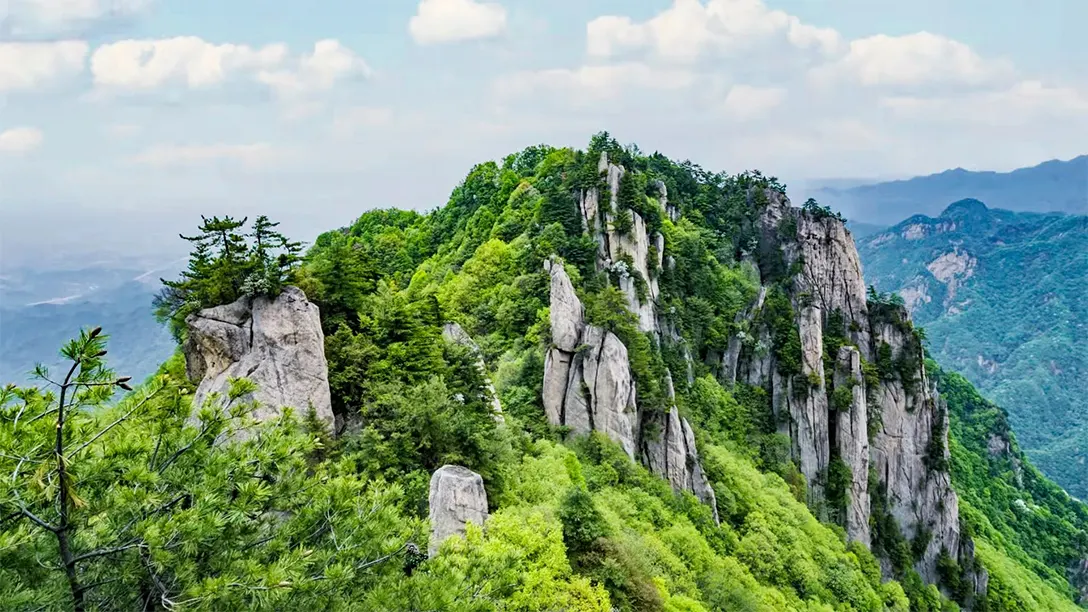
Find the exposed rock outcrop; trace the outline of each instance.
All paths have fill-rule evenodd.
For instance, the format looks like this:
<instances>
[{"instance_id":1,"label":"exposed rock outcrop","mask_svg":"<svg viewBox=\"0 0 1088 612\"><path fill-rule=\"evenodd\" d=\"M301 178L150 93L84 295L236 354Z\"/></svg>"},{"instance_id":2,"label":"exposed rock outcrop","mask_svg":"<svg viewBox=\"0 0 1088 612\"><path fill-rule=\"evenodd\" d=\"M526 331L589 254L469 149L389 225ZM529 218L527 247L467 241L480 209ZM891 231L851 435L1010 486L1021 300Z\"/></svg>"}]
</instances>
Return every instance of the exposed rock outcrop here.
<instances>
[{"instance_id":1,"label":"exposed rock outcrop","mask_svg":"<svg viewBox=\"0 0 1088 612\"><path fill-rule=\"evenodd\" d=\"M627 349L615 334L584 322L582 306L561 263L553 259L544 263L551 276L551 301L550 320L553 333L553 346L546 355L542 402L551 424L569 426L575 433L586 434L595 430L601 431L620 444L633 459L636 455L639 422L634 381L629 365Z\"/></svg>"},{"instance_id":2,"label":"exposed rock outcrop","mask_svg":"<svg viewBox=\"0 0 1088 612\"><path fill-rule=\"evenodd\" d=\"M431 529L428 550L429 556L434 556L443 542L451 536L465 534L466 526L469 522L483 527L489 515L486 491L481 476L465 467L454 465L445 465L434 473L430 481L429 498L429 520Z\"/></svg>"},{"instance_id":3,"label":"exposed rock outcrop","mask_svg":"<svg viewBox=\"0 0 1088 612\"><path fill-rule=\"evenodd\" d=\"M719 375L724 385L739 380L768 389L781 432L790 434L794 458L808 483L809 502L818 509L824 501L842 502L841 518L850 540L870 543L870 498L877 490L885 496L886 510L906 539L929 538L915 568L928 582L937 582L937 560L942 550L960 555L961 566L973 567L973 546L959 534L958 499L951 487L948 462L946 409L925 377L922 354L905 309L885 303L870 309L857 250L843 223L835 217L794 209L782 194L770 190L761 217L760 258L764 280L786 288L800 336L800 376L782 375L773 352L755 348L770 346L770 333L765 324L745 332L756 342L730 342ZM845 500L825 500L829 458L839 458L850 471ZM878 381L869 389L861 366L879 361L885 364ZM835 355L824 355L828 332L844 344ZM745 316L756 323L764 292ZM967 576L977 585L985 585L985 573ZM870 427L869 418L875 413L881 422ZM878 480L869 481L870 464Z\"/></svg>"},{"instance_id":4,"label":"exposed rock outcrop","mask_svg":"<svg viewBox=\"0 0 1088 612\"><path fill-rule=\"evenodd\" d=\"M599 172L604 176L609 195L608 205L601 207L601 188L593 187L582 192L579 206L582 213L585 227L598 244L597 268L618 275L620 288L627 298L629 310L636 315L640 331L658 333L656 303L660 295L657 274L663 263L664 238L659 232L649 235L645 221L637 212L629 211L631 218L630 228L624 232L617 229L618 197L626 171L623 167L610 163L606 154L602 153L598 166ZM663 200L659 204L667 215L663 201L668 200L663 183L661 189Z\"/></svg>"},{"instance_id":5,"label":"exposed rock outcrop","mask_svg":"<svg viewBox=\"0 0 1088 612\"><path fill-rule=\"evenodd\" d=\"M715 522L719 521L715 494L702 468L695 442L694 434L687 420L680 416L677 407L673 406L666 414L656 413L646 417L643 432L643 444L642 455L644 462L651 472L669 481L675 491L690 491L701 501L711 508ZM670 399L675 398L671 374L667 378L668 394Z\"/></svg>"},{"instance_id":6,"label":"exposed rock outcrop","mask_svg":"<svg viewBox=\"0 0 1088 612\"><path fill-rule=\"evenodd\" d=\"M641 415L636 402L636 387L626 347L617 335L584 322L582 306L560 261L553 258L544 263L551 277L551 297L550 320L554 344L546 354L542 401L550 423L570 427L574 433L583 434L598 430L620 445L631 458L642 461L654 473L668 480L675 490L691 492L710 507L717 522L716 498L700 463L693 432L686 419L681 418L674 404L667 413ZM669 399L674 397L671 375L667 379Z\"/></svg>"},{"instance_id":7,"label":"exposed rock outcrop","mask_svg":"<svg viewBox=\"0 0 1088 612\"><path fill-rule=\"evenodd\" d=\"M822 518L841 521L850 540L869 545L876 535L871 529L874 498L904 538L925 545L914 566L928 582L937 582L937 560L943 550L959 558L961 566L975 569L973 544L959 533L958 501L949 481L946 409L926 379L921 350L905 308L881 303L871 307L854 241L843 222L831 214L793 208L784 194L768 189L762 195L757 226L761 288L753 303L732 321L734 332L723 350L700 355L727 387L741 382L767 390L777 431L790 437L793 458L807 483L807 500ZM551 318L553 342L545 364L544 403L550 421L583 432L601 430L677 489L690 491L713 508L716 504L700 462L690 426L674 406L639 414L626 349L616 336L585 323L583 309L563 268L553 261L545 264L551 274ZM634 210L629 230L617 232L618 195L624 187L625 171L602 156L598 168L606 185L584 190L579 198L586 229L598 241L597 270L609 272L624 292L641 330L685 350L671 313L658 311L657 271L675 264L664 252L664 242ZM782 341L781 314L767 320L762 316L774 291L775 312L791 312L798 336ZM664 184L656 184L664 219L679 220L679 209L669 202ZM970 569L966 577L981 593L985 588L986 574ZM602 201L603 187L607 187L610 199ZM880 363L878 377L870 370Z\"/></svg>"},{"instance_id":8,"label":"exposed rock outcrop","mask_svg":"<svg viewBox=\"0 0 1088 612\"><path fill-rule=\"evenodd\" d=\"M837 423L837 452L844 463L851 467L850 482L844 520L848 538L869 546L871 539L869 520L871 513L868 486L870 455L867 414L868 409L860 354L856 348L844 346L839 348L834 376L834 386L836 393L840 389L847 389L849 394L849 406L835 406Z\"/></svg>"},{"instance_id":9,"label":"exposed rock outcrop","mask_svg":"<svg viewBox=\"0 0 1088 612\"><path fill-rule=\"evenodd\" d=\"M225 403L231 377L247 378L258 386L251 396L239 399L260 402L254 416L261 421L273 418L285 407L291 407L303 416L312 406L320 420L332 427L333 421L327 363L324 353L324 339L317 306L308 301L299 288L288 286L276 297L244 297L230 304L205 309L187 318L188 336L183 347L189 379L199 383L192 402L195 412L210 395L217 393Z\"/></svg>"},{"instance_id":10,"label":"exposed rock outcrop","mask_svg":"<svg viewBox=\"0 0 1088 612\"><path fill-rule=\"evenodd\" d=\"M449 322L443 328L443 337L449 342L456 343L469 349L476 356L476 366L484 380L487 391L489 395L493 416L496 421L500 422L504 421L501 404L496 390L493 385L481 352L479 347L467 332L456 322Z\"/></svg>"}]
</instances>

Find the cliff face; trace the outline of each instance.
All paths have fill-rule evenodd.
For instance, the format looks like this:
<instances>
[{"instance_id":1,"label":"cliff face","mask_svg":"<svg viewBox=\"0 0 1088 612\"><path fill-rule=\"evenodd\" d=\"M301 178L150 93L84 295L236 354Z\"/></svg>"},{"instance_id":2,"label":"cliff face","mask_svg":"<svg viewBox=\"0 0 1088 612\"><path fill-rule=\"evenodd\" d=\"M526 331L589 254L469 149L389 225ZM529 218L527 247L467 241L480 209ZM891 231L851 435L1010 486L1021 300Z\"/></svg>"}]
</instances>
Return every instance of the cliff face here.
<instances>
[{"instance_id":1,"label":"cliff face","mask_svg":"<svg viewBox=\"0 0 1088 612\"><path fill-rule=\"evenodd\" d=\"M947 410L926 378L921 347L905 310L890 304L869 302L856 249L841 220L793 208L784 196L772 192L761 216L761 271L766 283L778 282L788 295L800 341L799 372L786 372L773 351L757 351L734 338L722 360L721 379L727 386L738 380L769 389L780 432L790 435L795 461L807 480L810 504L825 516L842 521L849 538L870 546L879 534L871 533L870 524L888 525L888 521L873 520L872 498L882 499L881 512L890 516L904 539L926 543L914 566L926 581L936 582L939 555L973 557L973 547L961 541L957 498L948 475ZM755 324L754 337L768 345L772 332L758 315L766 298L767 286L745 316ZM833 463L848 467L845 499L827 499ZM971 558L960 558L963 567L972 567ZM985 576L971 576L974 581L985 583Z\"/></svg>"},{"instance_id":2,"label":"cliff face","mask_svg":"<svg viewBox=\"0 0 1088 612\"><path fill-rule=\"evenodd\" d=\"M869 546L905 538L918 553L914 567L929 583L938 581L937 563L942 554L958 557L963 567L974 567L972 543L961 538L956 497L948 473L947 410L926 378L921 347L905 309L880 301L870 302L856 248L843 223L832 216L793 208L783 194L767 190L767 203L759 213L759 263L764 284L754 302L736 316L735 327L746 330L731 337L724 352L706 357L727 389L738 382L767 389L779 432L789 437L795 462L806 479L808 504L824 519L841 522L849 539ZM582 306L561 263L553 259L544 263L551 276L551 323L553 344L546 357L543 400L549 421L581 433L600 430L678 490L689 490L713 508L715 499L701 465L691 428L674 407L640 413L626 348L614 334L586 323ZM659 342L683 341L658 309L657 271L669 262L660 233L648 234L642 218L634 210L623 232L616 229L625 170L602 156L598 168L607 185L607 203L598 188L584 190L579 201L585 227L598 244L597 269L614 273L641 330ZM664 186L657 185L663 216L675 221L681 213L669 204ZM796 334L796 343L779 348L782 324ZM777 322L767 313L769 300L776 299ZM976 585L985 584L985 575L969 575ZM883 559L885 572L892 573L891 559Z\"/></svg>"},{"instance_id":3,"label":"cliff face","mask_svg":"<svg viewBox=\"0 0 1088 612\"><path fill-rule=\"evenodd\" d=\"M636 404L637 390L626 347L615 334L585 322L583 307L561 262L553 258L543 263L550 276L550 320L553 342L546 356L542 396L546 414L551 424L567 426L580 435L598 430L619 444L633 458L641 461L654 473L669 481L675 491L688 490L711 508L716 522L718 517L714 493L700 463L693 432L687 420L681 417L675 405L668 406L665 411L642 414ZM618 197L626 170L610 162L603 153L597 168L606 181L609 201L602 207L600 188L592 188L582 192L579 202L585 228L598 244L596 269L616 273L629 310L636 315L639 330L660 339L659 315L656 305L659 295L656 273L663 265L664 239L660 233L648 234L646 222L632 210L629 230L617 231ZM679 215L668 206L664 185L658 185L664 214ZM674 397L670 372L668 383L668 398Z\"/></svg>"}]
</instances>

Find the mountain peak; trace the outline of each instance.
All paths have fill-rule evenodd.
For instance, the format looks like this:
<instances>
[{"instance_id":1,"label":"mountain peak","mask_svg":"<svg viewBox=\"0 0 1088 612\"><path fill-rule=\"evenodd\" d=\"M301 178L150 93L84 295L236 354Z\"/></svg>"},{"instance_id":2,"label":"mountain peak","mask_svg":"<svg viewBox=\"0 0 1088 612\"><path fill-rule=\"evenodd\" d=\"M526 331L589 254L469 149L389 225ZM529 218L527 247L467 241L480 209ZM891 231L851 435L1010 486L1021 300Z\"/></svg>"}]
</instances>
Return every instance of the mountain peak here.
<instances>
[{"instance_id":1,"label":"mountain peak","mask_svg":"<svg viewBox=\"0 0 1088 612\"><path fill-rule=\"evenodd\" d=\"M940 217L981 217L988 214L989 209L982 201L972 198L965 198L948 205L940 215Z\"/></svg>"}]
</instances>

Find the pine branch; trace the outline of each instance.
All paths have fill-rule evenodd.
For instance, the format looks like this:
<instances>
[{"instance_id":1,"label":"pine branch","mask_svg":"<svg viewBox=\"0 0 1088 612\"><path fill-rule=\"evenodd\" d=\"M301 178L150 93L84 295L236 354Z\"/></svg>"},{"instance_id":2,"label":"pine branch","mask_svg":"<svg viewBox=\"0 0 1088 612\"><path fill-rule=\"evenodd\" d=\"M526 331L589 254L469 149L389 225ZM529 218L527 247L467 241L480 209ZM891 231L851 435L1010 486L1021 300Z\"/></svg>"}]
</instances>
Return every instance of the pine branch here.
<instances>
[{"instance_id":1,"label":"pine branch","mask_svg":"<svg viewBox=\"0 0 1088 612\"><path fill-rule=\"evenodd\" d=\"M73 558L70 562L73 565L84 561L102 556L113 554L134 548L145 546L142 542L136 541L125 545L104 549L100 549L79 555Z\"/></svg>"}]
</instances>

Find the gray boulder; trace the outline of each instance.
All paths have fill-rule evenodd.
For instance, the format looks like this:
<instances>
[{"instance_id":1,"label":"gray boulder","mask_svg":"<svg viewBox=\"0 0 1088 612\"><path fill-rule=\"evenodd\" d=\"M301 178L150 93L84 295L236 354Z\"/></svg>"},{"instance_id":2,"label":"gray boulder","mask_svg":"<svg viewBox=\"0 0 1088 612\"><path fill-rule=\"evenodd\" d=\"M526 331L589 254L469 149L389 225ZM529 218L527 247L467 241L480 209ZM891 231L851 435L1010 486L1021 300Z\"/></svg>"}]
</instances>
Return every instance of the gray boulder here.
<instances>
[{"instance_id":1,"label":"gray boulder","mask_svg":"<svg viewBox=\"0 0 1088 612\"><path fill-rule=\"evenodd\" d=\"M317 306L308 301L300 289L289 286L277 297L242 298L230 304L206 309L187 317L188 335L183 347L189 379L199 384L192 402L195 413L212 394L218 394L225 403L231 378L247 378L257 385L256 391L239 401L256 400L259 404L254 416L259 420L269 420L279 415L284 407L293 407L297 414L304 415L312 405L319 419L331 428L334 421L328 379L328 367L324 352L324 339Z\"/></svg>"},{"instance_id":2,"label":"gray boulder","mask_svg":"<svg viewBox=\"0 0 1088 612\"><path fill-rule=\"evenodd\" d=\"M431 528L428 551L429 556L434 556L443 542L451 536L466 534L466 525L470 522L482 527L489 516L487 498L482 476L464 467L455 465L445 465L435 472L430 480L429 499L429 519Z\"/></svg>"}]
</instances>

